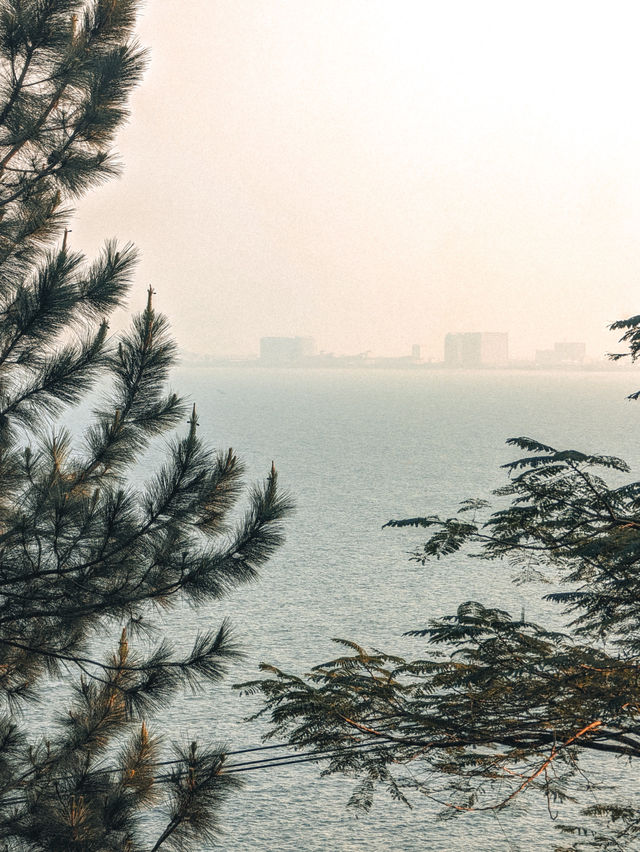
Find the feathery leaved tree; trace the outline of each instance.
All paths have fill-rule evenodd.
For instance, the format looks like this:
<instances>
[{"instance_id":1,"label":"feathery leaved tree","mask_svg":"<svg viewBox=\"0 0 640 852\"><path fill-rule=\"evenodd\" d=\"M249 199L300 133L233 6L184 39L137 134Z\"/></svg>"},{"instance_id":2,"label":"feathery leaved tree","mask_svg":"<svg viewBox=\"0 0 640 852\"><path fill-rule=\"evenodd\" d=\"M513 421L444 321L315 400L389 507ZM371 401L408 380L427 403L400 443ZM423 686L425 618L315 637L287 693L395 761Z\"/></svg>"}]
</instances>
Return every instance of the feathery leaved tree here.
<instances>
[{"instance_id":1,"label":"feathery leaved tree","mask_svg":"<svg viewBox=\"0 0 640 852\"><path fill-rule=\"evenodd\" d=\"M65 228L75 199L117 171L111 149L114 134L126 115L126 102L144 67L145 56L132 37L138 0L0 0L0 850L84 851L201 848L217 834L218 804L236 782L225 770L222 750L192 745L166 761L157 737L148 732L144 719L169 702L183 688L219 678L237 650L225 624L211 634L199 635L187 655L175 654L169 642L147 636L138 651L129 647L127 636L146 627L155 608L186 600L198 604L219 598L252 578L280 541L279 523L288 502L277 495L275 471L249 494L247 513L234 525L228 517L241 494L241 467L232 451L215 455L199 441L194 408L185 434L167 434L187 417L182 400L165 388L175 351L166 319L154 310L151 289L146 308L118 340L109 339L107 319L126 296L135 260L134 247L110 242L93 263L70 248ZM59 707L44 739L20 715L21 707L44 697L51 678L63 677L71 686L70 707ZM87 428L75 443L55 419L65 408L81 403L98 378L103 392ZM132 481L131 469L154 438L164 434L169 445L155 475L143 484ZM103 650L114 635L112 654Z\"/></svg>"},{"instance_id":2,"label":"feathery leaved tree","mask_svg":"<svg viewBox=\"0 0 640 852\"><path fill-rule=\"evenodd\" d=\"M509 481L495 492L500 507L493 510L485 500L465 500L455 517L428 516L388 522L388 526L425 528L431 534L413 558L422 563L462 553L469 548L475 557L516 563L530 579L543 572L557 584L545 600L560 607L566 627L559 631L471 600L461 604L455 614L434 620L409 635L425 638L427 649L423 657L408 660L341 641L346 653L299 676L262 664L267 675L239 688L262 694L264 703L258 715L270 717L271 736L286 737L292 746L324 760L324 774L343 773L360 779L348 804L368 809L378 785L405 802L409 791L419 792L442 806L442 815L480 811L499 812L535 789L544 797L558 829L568 838L555 849L640 849L640 808L632 790L602 790L594 802L595 779L584 774L596 758L598 773L612 783L619 770L614 758L640 759L640 481L621 483L629 468L618 458L555 448L527 438L516 438L507 442L525 455L505 466ZM611 357L640 357L640 315L614 324L630 352ZM607 484L607 471L618 481ZM558 805L567 802L559 819Z\"/></svg>"}]
</instances>

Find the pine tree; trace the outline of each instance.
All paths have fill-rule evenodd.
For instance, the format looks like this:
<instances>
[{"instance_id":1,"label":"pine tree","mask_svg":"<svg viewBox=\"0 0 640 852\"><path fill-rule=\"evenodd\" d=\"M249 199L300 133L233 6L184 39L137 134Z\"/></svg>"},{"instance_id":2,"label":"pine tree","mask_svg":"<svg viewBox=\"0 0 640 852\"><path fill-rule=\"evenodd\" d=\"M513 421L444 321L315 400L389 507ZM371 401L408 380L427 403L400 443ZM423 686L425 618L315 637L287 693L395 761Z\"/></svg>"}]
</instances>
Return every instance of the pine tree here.
<instances>
[{"instance_id":1,"label":"pine tree","mask_svg":"<svg viewBox=\"0 0 640 852\"><path fill-rule=\"evenodd\" d=\"M405 659L342 640L343 655L300 676L263 664L264 677L238 687L264 696L260 715L271 719L271 736L284 737L311 760L323 760L324 774L343 773L360 778L348 804L358 808L371 808L375 789L381 786L402 802L418 792L440 805L442 816L481 811L499 812L537 790L546 800L550 816L558 817L558 807L566 803L554 825L569 837L555 849L640 849L640 808L629 790L615 790L618 757L634 765L640 754L640 481L627 481L628 467L620 458L559 449L522 436L508 441L522 456L505 466L508 482L494 493L499 505L494 511L487 500L465 500L454 517L429 516L390 521L386 526L425 528L430 537L412 557L421 564L470 551L477 558L504 562L522 578L554 583L545 600L560 608L565 626L561 631L473 600L462 603L454 614L433 620L409 634L425 640L426 653L418 659ZM613 357L640 358L640 315L614 324L630 351ZM587 776L586 756L604 783L596 804L592 801L599 777Z\"/></svg>"},{"instance_id":2,"label":"pine tree","mask_svg":"<svg viewBox=\"0 0 640 852\"><path fill-rule=\"evenodd\" d=\"M246 513L234 526L230 518L242 494L242 467L232 451L214 454L199 440L195 407L188 420L184 402L166 387L175 352L166 318L156 312L150 288L146 308L118 338L108 333L108 315L124 303L137 256L133 247L109 242L93 263L72 248L66 227L76 198L118 171L112 150L113 136L127 114L127 99L145 67L145 55L132 37L138 0L0 0L0 849L93 852L97 850L201 849L218 833L219 803L237 782L224 772L225 755L220 749L193 744L168 758L147 722L185 687L219 679L238 650L227 624L196 638L189 654L176 655L169 639L153 638L153 612L184 600L199 604L217 599L250 580L281 540L280 522L289 502L277 494L275 470L250 493ZM63 676L71 685L70 707L59 707L55 726L40 740L20 714L21 707L44 697L49 678ZM102 394L81 437L76 440L56 422L62 413L84 402L99 378ZM134 482L131 468L159 435L170 445L149 482ZM115 651L101 653L111 635Z\"/></svg>"}]
</instances>

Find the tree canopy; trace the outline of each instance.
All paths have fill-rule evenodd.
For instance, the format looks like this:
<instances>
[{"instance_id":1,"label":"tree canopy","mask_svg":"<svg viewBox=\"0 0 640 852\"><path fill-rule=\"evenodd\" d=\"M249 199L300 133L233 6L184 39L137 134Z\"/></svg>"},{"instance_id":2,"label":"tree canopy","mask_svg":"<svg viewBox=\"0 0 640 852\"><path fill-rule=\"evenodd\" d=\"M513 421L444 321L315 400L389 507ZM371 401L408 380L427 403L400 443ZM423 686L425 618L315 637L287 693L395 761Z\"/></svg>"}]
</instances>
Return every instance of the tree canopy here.
<instances>
[{"instance_id":1,"label":"tree canopy","mask_svg":"<svg viewBox=\"0 0 640 852\"><path fill-rule=\"evenodd\" d=\"M67 227L75 199L119 170L112 149L115 132L127 116L127 99L145 67L145 55L133 37L138 0L1 0L0 5L0 848L8 850L156 850L162 848L202 848L217 834L219 802L237 782L224 768L224 749L193 743L167 754L152 724L154 713L190 687L218 679L239 649L226 623L195 637L190 651L179 655L154 626L154 613L184 600L197 605L220 598L251 579L281 541L280 521L289 504L277 491L275 470L248 493L242 514L242 466L233 451L213 452L198 437L197 413L166 385L176 352L166 318L156 311L150 287L146 308L122 335L109 335L108 318L125 300L137 258L134 247L109 241L93 262L72 249ZM37 735L20 710L46 698L51 678L64 678L71 693L69 707L58 707L45 736ZM89 391L95 407L79 438L59 425L59 416L74 406L89 406ZM146 483L133 473L144 452L161 436L165 449Z\"/></svg>"},{"instance_id":2,"label":"tree canopy","mask_svg":"<svg viewBox=\"0 0 640 852\"><path fill-rule=\"evenodd\" d=\"M596 803L587 803L580 792L597 786L585 773L585 755L595 756L611 783L618 757L632 762L640 753L640 482L629 481L627 464L618 458L555 448L523 436L507 441L520 455L504 467L508 481L493 493L494 509L488 500L464 500L454 517L429 516L389 521L386 527L427 529L427 541L412 557L420 563L467 554L483 560L503 561L521 578L554 580L546 601L561 611L561 630L475 601L462 602L454 614L433 619L410 634L425 639L425 655L409 660L339 639L343 654L302 675L285 672L263 663L264 676L239 687L264 696L260 713L271 721L270 737L285 737L292 746L324 761L323 774L342 773L360 779L348 804L369 809L377 786L406 803L411 793L420 793L441 805L442 815L480 811L499 812L537 790L566 840L559 839L557 849L630 849L640 845L640 809L629 791L602 792ZM614 357L639 357L640 316L614 324L630 351Z\"/></svg>"}]
</instances>

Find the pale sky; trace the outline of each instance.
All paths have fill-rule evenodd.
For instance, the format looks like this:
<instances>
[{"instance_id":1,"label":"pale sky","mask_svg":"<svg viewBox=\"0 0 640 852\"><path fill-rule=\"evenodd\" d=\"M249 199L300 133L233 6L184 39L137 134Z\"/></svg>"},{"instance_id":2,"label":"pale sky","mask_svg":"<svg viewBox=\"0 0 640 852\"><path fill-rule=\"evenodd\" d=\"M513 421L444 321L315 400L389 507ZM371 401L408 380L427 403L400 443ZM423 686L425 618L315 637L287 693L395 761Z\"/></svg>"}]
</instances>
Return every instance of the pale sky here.
<instances>
[{"instance_id":1,"label":"pale sky","mask_svg":"<svg viewBox=\"0 0 640 852\"><path fill-rule=\"evenodd\" d=\"M157 289L156 305L168 314L180 346L195 352L240 356L258 352L260 336L311 335L323 351L400 355L419 342L427 356L441 359L443 337L447 331L509 331L512 356L528 357L560 340L585 340L590 358L617 347L606 324L640 310L640 7L635 2L387 0L148 0L139 25L140 40L152 51L149 71L132 101L132 118L118 138L124 176L84 198L73 225L72 244L93 254L107 236L134 241L143 254L130 306L140 308L149 282Z\"/></svg>"}]
</instances>

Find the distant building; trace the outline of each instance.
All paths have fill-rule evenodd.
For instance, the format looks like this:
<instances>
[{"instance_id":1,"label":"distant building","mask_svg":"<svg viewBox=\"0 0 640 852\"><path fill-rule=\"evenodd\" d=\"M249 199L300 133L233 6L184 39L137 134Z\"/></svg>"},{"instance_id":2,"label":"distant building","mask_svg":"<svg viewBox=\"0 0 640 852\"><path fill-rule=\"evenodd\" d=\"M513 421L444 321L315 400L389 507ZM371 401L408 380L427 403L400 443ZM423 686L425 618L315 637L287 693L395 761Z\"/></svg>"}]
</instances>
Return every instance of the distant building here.
<instances>
[{"instance_id":1,"label":"distant building","mask_svg":"<svg viewBox=\"0 0 640 852\"><path fill-rule=\"evenodd\" d=\"M506 367L508 363L508 333L474 332L475 333L446 334L444 348L444 361L446 367L472 368L491 367Z\"/></svg>"},{"instance_id":2,"label":"distant building","mask_svg":"<svg viewBox=\"0 0 640 852\"><path fill-rule=\"evenodd\" d=\"M584 362L586 351L586 345L582 342L558 342L554 344L554 350L560 361L565 362L580 363Z\"/></svg>"},{"instance_id":3,"label":"distant building","mask_svg":"<svg viewBox=\"0 0 640 852\"><path fill-rule=\"evenodd\" d=\"M316 355L316 344L314 338L308 337L266 337L260 339L260 360L264 363L270 365L288 365L296 363Z\"/></svg>"},{"instance_id":4,"label":"distant building","mask_svg":"<svg viewBox=\"0 0 640 852\"><path fill-rule=\"evenodd\" d=\"M463 334L458 334L449 333L445 336L444 345L444 362L447 367L461 367L463 358L462 349L462 344Z\"/></svg>"},{"instance_id":5,"label":"distant building","mask_svg":"<svg viewBox=\"0 0 640 852\"><path fill-rule=\"evenodd\" d=\"M553 349L545 350L537 350L535 358L536 364L545 367L553 367L575 365L584 363L586 352L586 345L582 342L556 342Z\"/></svg>"}]
</instances>

